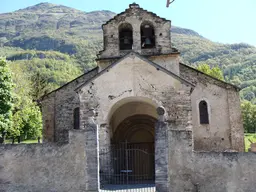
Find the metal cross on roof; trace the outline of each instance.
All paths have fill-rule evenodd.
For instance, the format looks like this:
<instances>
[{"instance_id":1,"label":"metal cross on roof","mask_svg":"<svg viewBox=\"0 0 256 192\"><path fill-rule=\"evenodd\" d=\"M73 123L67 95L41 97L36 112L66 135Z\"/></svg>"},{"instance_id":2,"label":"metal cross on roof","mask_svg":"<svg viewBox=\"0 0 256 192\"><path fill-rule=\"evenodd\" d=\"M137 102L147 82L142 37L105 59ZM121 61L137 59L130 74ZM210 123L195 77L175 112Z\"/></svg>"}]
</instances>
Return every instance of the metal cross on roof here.
<instances>
[{"instance_id":1,"label":"metal cross on roof","mask_svg":"<svg viewBox=\"0 0 256 192\"><path fill-rule=\"evenodd\" d=\"M174 2L176 0L167 0L167 4L166 7L168 8L170 4Z\"/></svg>"}]
</instances>

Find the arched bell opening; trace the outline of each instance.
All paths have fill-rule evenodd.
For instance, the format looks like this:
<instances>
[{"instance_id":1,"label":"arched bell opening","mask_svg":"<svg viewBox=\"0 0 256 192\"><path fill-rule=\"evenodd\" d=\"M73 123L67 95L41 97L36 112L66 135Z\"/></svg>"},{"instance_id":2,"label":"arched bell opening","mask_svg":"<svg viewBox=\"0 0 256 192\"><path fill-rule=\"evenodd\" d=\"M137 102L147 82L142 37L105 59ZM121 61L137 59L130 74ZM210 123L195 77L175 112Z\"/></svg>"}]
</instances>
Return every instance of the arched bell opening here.
<instances>
[{"instance_id":1,"label":"arched bell opening","mask_svg":"<svg viewBox=\"0 0 256 192\"><path fill-rule=\"evenodd\" d=\"M155 48L155 32L154 27L150 22L146 21L141 24L141 47L142 49L146 49Z\"/></svg>"},{"instance_id":2,"label":"arched bell opening","mask_svg":"<svg viewBox=\"0 0 256 192\"><path fill-rule=\"evenodd\" d=\"M122 50L130 50L132 49L133 41L133 29L131 24L127 23L124 23L119 26L119 49Z\"/></svg>"}]
</instances>

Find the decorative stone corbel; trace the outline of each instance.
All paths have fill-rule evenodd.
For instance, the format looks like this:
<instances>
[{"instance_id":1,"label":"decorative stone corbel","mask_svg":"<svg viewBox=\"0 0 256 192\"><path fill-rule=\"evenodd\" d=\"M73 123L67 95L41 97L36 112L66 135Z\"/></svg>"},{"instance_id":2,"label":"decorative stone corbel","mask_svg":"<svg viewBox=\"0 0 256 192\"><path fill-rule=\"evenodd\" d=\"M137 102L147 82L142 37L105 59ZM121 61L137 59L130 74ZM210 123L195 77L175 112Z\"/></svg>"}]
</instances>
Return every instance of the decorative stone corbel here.
<instances>
[{"instance_id":1,"label":"decorative stone corbel","mask_svg":"<svg viewBox=\"0 0 256 192\"><path fill-rule=\"evenodd\" d=\"M162 106L161 106L157 108L157 113L159 117L158 116L158 121L163 122L165 122L165 108Z\"/></svg>"}]
</instances>

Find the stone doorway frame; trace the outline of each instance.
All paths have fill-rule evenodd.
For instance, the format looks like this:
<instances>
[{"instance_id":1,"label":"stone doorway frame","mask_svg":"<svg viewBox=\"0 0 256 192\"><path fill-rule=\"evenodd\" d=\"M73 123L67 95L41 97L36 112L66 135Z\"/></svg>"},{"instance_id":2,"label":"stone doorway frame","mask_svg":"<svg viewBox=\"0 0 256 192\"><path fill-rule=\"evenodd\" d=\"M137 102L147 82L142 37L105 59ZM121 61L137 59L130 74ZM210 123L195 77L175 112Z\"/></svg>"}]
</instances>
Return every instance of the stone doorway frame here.
<instances>
[{"instance_id":1,"label":"stone doorway frame","mask_svg":"<svg viewBox=\"0 0 256 192\"><path fill-rule=\"evenodd\" d=\"M168 125L165 119L166 113L164 107L155 107L158 118L157 122L155 126L155 181L156 191L167 192L169 188L168 173L168 132ZM87 175L88 175L86 180L87 186L87 191L100 191L100 180L99 173L100 175L99 158L99 135L98 130L99 132L99 126L96 121L97 117L97 114L94 109L90 109L92 113L89 118L89 122L86 129L86 134L87 146L91 146L86 148L86 154L88 154L87 163L87 167L90 167L86 171Z\"/></svg>"},{"instance_id":2,"label":"stone doorway frame","mask_svg":"<svg viewBox=\"0 0 256 192\"><path fill-rule=\"evenodd\" d=\"M155 148L154 152L155 156L155 181L156 191L167 192L169 188L168 175L168 155L169 157L168 150L168 124L166 121L166 115L167 117L166 111L164 107L162 107L160 103L155 101L150 98L142 97L133 97L134 99L129 98L125 98L121 100L127 100L129 102L125 102L120 105L120 101L117 101L109 112L109 117L108 115L109 122L109 126L111 129L111 125L110 122L111 118L114 114L113 109L116 110L120 107L126 103L127 103L138 100L138 101L143 102L154 107L155 108L156 116L156 122L154 128L155 136L154 134L155 144ZM118 107L115 106L117 105Z\"/></svg>"}]
</instances>

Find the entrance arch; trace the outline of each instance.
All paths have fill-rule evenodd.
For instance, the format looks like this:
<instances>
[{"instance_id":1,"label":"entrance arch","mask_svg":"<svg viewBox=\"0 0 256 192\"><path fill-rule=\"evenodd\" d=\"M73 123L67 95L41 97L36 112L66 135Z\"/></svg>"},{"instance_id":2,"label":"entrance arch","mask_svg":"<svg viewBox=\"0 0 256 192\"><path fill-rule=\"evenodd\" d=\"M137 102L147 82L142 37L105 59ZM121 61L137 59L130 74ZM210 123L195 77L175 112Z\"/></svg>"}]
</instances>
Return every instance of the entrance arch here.
<instances>
[{"instance_id":1,"label":"entrance arch","mask_svg":"<svg viewBox=\"0 0 256 192\"><path fill-rule=\"evenodd\" d=\"M114 150L122 150L123 154L119 158L119 162L115 168L114 168L116 173L120 172L129 171L128 180L129 183L137 183L154 182L155 173L154 154L154 143L155 138L154 127L156 122L155 118L148 115L135 115L126 118L120 123L116 129L112 139L112 143L114 147ZM124 164L120 164L121 161Z\"/></svg>"},{"instance_id":2,"label":"entrance arch","mask_svg":"<svg viewBox=\"0 0 256 192\"><path fill-rule=\"evenodd\" d=\"M150 142L153 143L154 141L154 128L156 121L157 120L153 117L148 115L143 115L139 114L137 115L129 116L120 123L115 130L112 140L112 143L128 142L133 143L146 143Z\"/></svg>"},{"instance_id":3,"label":"entrance arch","mask_svg":"<svg viewBox=\"0 0 256 192\"><path fill-rule=\"evenodd\" d=\"M154 183L155 175L155 145L154 147L155 139L155 130L154 128L157 121L156 105L148 99L134 97L122 100L115 104L110 112L109 121L109 125L112 133L111 140L111 147L110 160L112 168L110 175L113 175L114 179L107 177L112 183L107 184L139 184Z\"/></svg>"},{"instance_id":4,"label":"entrance arch","mask_svg":"<svg viewBox=\"0 0 256 192\"><path fill-rule=\"evenodd\" d=\"M150 142L154 142L154 127L157 120L156 104L148 98L138 97L129 97L131 98L126 98L116 103L112 108L110 112L109 120L109 124L111 128L112 136L111 140L113 144L123 142L141 143Z\"/></svg>"}]
</instances>

